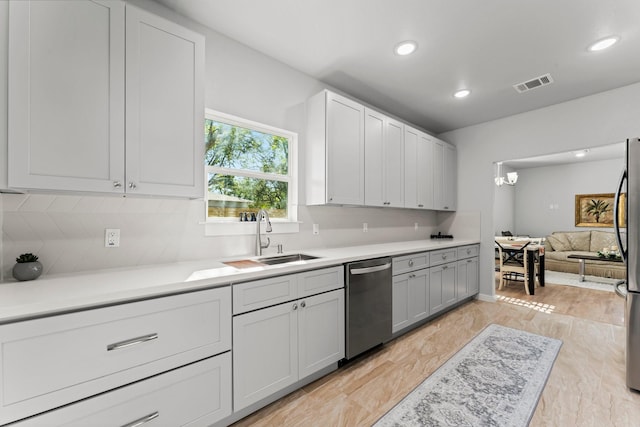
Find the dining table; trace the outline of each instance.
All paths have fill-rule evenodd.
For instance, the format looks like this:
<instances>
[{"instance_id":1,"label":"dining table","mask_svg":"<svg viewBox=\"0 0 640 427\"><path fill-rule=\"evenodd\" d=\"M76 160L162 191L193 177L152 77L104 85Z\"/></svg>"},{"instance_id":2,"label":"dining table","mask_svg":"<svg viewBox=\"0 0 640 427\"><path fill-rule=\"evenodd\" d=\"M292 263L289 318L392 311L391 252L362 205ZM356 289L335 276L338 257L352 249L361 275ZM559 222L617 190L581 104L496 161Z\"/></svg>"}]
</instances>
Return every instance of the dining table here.
<instances>
[{"instance_id":1,"label":"dining table","mask_svg":"<svg viewBox=\"0 0 640 427\"><path fill-rule=\"evenodd\" d=\"M526 258L527 256L527 278L529 294L534 296L536 274L535 263L537 262L539 266L538 277L538 281L541 287L545 287L545 263L544 256L545 248L541 238L515 237L500 237L496 236L495 241L497 246L498 242L504 250L523 251Z\"/></svg>"}]
</instances>

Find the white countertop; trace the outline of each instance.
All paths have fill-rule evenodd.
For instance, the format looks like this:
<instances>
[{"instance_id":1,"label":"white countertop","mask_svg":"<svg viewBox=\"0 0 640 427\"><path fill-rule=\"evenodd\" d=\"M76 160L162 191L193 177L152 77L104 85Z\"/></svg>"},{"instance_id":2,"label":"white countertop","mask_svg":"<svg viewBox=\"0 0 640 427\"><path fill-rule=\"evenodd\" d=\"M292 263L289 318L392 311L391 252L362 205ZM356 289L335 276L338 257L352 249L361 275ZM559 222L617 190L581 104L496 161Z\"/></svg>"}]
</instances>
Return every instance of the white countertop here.
<instances>
[{"instance_id":1,"label":"white countertop","mask_svg":"<svg viewBox=\"0 0 640 427\"><path fill-rule=\"evenodd\" d=\"M342 264L348 262L385 256L392 256L480 243L476 240L443 239L400 242L329 249L316 249L295 251L321 257L317 259L286 264L240 269L224 265L223 261L257 258L250 256L219 260L206 260L104 270L89 272L43 276L33 281L21 282L8 282L0 284L0 324L106 305L227 285L265 277Z\"/></svg>"}]
</instances>

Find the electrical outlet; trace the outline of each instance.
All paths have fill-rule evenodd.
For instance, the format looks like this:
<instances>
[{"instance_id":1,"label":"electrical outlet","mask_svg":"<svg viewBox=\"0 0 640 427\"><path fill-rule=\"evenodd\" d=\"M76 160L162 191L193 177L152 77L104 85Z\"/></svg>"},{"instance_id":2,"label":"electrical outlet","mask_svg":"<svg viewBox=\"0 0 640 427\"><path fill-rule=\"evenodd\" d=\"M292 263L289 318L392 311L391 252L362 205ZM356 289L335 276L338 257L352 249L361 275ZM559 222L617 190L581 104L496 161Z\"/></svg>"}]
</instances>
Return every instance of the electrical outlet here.
<instances>
[{"instance_id":1,"label":"electrical outlet","mask_svg":"<svg viewBox=\"0 0 640 427\"><path fill-rule=\"evenodd\" d=\"M363 223L363 231L364 233L368 232L368 223Z\"/></svg>"},{"instance_id":2,"label":"electrical outlet","mask_svg":"<svg viewBox=\"0 0 640 427\"><path fill-rule=\"evenodd\" d=\"M119 247L120 245L120 229L105 229L105 247Z\"/></svg>"},{"instance_id":3,"label":"electrical outlet","mask_svg":"<svg viewBox=\"0 0 640 427\"><path fill-rule=\"evenodd\" d=\"M313 224L313 233L314 235L318 235L319 233L319 224Z\"/></svg>"}]
</instances>

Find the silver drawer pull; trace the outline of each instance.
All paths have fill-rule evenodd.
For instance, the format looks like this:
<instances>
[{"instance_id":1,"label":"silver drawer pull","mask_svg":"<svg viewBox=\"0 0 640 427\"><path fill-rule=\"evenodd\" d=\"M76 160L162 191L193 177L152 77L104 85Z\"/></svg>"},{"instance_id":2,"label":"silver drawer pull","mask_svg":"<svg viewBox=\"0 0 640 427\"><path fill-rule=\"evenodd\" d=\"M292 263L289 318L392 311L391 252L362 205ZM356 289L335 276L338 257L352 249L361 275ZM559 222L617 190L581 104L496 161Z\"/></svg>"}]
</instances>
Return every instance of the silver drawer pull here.
<instances>
[{"instance_id":1,"label":"silver drawer pull","mask_svg":"<svg viewBox=\"0 0 640 427\"><path fill-rule=\"evenodd\" d=\"M147 335L142 336L119 342L107 345L107 351L117 350L120 349L140 344L159 338L157 333L152 333Z\"/></svg>"},{"instance_id":2,"label":"silver drawer pull","mask_svg":"<svg viewBox=\"0 0 640 427\"><path fill-rule=\"evenodd\" d=\"M442 259L445 260L447 259L447 255L442 255Z\"/></svg>"},{"instance_id":3,"label":"silver drawer pull","mask_svg":"<svg viewBox=\"0 0 640 427\"><path fill-rule=\"evenodd\" d=\"M414 262L411 258L408 262L409 267L412 267L414 264Z\"/></svg>"},{"instance_id":4,"label":"silver drawer pull","mask_svg":"<svg viewBox=\"0 0 640 427\"><path fill-rule=\"evenodd\" d=\"M469 263L474 262L472 261L474 260L470 259L466 261L468 262L466 263Z\"/></svg>"},{"instance_id":5,"label":"silver drawer pull","mask_svg":"<svg viewBox=\"0 0 640 427\"><path fill-rule=\"evenodd\" d=\"M143 417L130 423L124 425L121 427L138 427L158 417L159 416L159 412L157 411L153 413Z\"/></svg>"}]
</instances>

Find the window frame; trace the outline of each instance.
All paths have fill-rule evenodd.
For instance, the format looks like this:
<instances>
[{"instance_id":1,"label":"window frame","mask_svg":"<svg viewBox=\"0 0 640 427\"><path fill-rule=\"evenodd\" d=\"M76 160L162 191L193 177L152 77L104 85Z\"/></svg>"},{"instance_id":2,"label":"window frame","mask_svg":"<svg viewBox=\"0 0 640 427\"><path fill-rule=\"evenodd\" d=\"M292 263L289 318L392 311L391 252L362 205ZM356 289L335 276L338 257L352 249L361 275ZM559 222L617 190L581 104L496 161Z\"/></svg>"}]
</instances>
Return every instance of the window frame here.
<instances>
[{"instance_id":1,"label":"window frame","mask_svg":"<svg viewBox=\"0 0 640 427\"><path fill-rule=\"evenodd\" d=\"M210 173L214 173L268 180L287 182L288 191L287 198L287 208L288 218L271 218L274 233L289 233L298 232L298 134L294 132L217 111L209 108L205 108L204 118L215 121L260 132L282 137L288 139L288 162L287 175L214 166L204 165L204 215L206 227L206 235L226 235L255 234L255 223L249 222L241 222L238 218L208 217L208 181ZM203 162L205 153L203 151Z\"/></svg>"}]
</instances>

